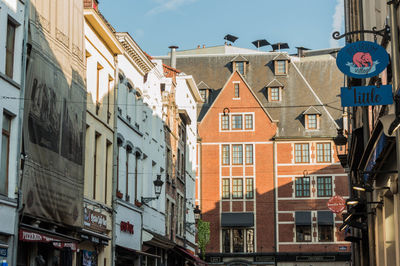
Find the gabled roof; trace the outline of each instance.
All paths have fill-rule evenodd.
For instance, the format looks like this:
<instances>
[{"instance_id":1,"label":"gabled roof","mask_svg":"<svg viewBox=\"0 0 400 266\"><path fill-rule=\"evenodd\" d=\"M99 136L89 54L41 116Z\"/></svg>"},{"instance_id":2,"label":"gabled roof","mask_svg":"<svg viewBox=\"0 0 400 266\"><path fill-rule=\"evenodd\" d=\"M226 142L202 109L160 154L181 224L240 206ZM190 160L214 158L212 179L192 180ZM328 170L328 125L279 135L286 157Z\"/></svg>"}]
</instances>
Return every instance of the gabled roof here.
<instances>
[{"instance_id":1,"label":"gabled roof","mask_svg":"<svg viewBox=\"0 0 400 266\"><path fill-rule=\"evenodd\" d=\"M343 74L337 69L335 58L327 53L303 57L299 60L293 60L298 57L290 57L290 66L288 75L281 77L274 75L273 60L279 53L275 52L261 53L245 54L246 58L251 66L244 79L254 94L274 121L279 121L277 137L282 138L301 138L305 136L326 137L333 137L337 135L337 128L342 120L342 109L338 95L343 84ZM202 82L210 88L209 101L201 104L198 109L198 121L201 121L221 91L232 74L232 70L229 65L233 57L238 54L202 55L177 55L177 65L180 70L193 75L194 79ZM309 106L313 106L327 119L321 119L320 130L316 131L308 131L304 129L302 114ZM265 88L269 84L275 79L286 88L281 101L277 104L268 100ZM165 58L166 63L170 58Z\"/></svg>"},{"instance_id":2,"label":"gabled roof","mask_svg":"<svg viewBox=\"0 0 400 266\"><path fill-rule=\"evenodd\" d=\"M290 60L289 56L285 53L281 53L279 54L275 57L273 59L274 61L279 60Z\"/></svg>"},{"instance_id":3,"label":"gabled roof","mask_svg":"<svg viewBox=\"0 0 400 266\"><path fill-rule=\"evenodd\" d=\"M248 62L248 60L244 57L242 55L238 55L234 57L231 61L232 62Z\"/></svg>"},{"instance_id":4,"label":"gabled roof","mask_svg":"<svg viewBox=\"0 0 400 266\"><path fill-rule=\"evenodd\" d=\"M276 122L278 121L274 121L266 109L262 104L260 100L258 99L256 95L253 91L250 86L246 81L242 75L238 71L234 71L226 81L220 92L206 112L202 118L203 119L204 119L212 108L215 102L217 102L218 99L232 78L235 73L238 73L240 77L248 88L251 93L254 97L260 106L266 114L268 118L269 118L271 122Z\"/></svg>"},{"instance_id":5,"label":"gabled roof","mask_svg":"<svg viewBox=\"0 0 400 266\"><path fill-rule=\"evenodd\" d=\"M197 85L198 88L201 89L211 89L204 81L200 81Z\"/></svg>"},{"instance_id":6,"label":"gabled roof","mask_svg":"<svg viewBox=\"0 0 400 266\"><path fill-rule=\"evenodd\" d=\"M264 87L268 87L266 88L270 87L284 87L284 85L276 79L275 78Z\"/></svg>"},{"instance_id":7,"label":"gabled roof","mask_svg":"<svg viewBox=\"0 0 400 266\"><path fill-rule=\"evenodd\" d=\"M321 112L317 110L314 106L310 106L308 109L303 112L303 115L309 115L316 114L321 115Z\"/></svg>"}]
</instances>

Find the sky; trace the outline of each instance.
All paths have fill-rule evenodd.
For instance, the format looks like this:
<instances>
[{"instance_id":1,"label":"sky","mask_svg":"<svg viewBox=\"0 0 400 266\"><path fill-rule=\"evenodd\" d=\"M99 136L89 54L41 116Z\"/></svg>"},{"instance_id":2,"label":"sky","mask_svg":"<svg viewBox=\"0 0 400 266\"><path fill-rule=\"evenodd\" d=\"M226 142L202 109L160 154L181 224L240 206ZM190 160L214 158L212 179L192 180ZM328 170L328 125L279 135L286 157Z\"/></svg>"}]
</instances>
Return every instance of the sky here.
<instances>
[{"instance_id":1,"label":"sky","mask_svg":"<svg viewBox=\"0 0 400 266\"><path fill-rule=\"evenodd\" d=\"M199 45L208 47L221 45L225 43L224 36L230 34L239 37L233 45L238 47L256 49L251 42L260 39L266 39L269 43L285 42L289 44L290 49L286 50L290 53L296 53L296 46L301 46L312 49L321 49L344 46L344 40L336 41L331 37L334 31L344 32L344 0L99 0L99 10L118 32L128 32L145 52L153 56L167 55L170 45L176 45L181 50L195 49ZM259 48L263 51L272 51L271 46Z\"/></svg>"}]
</instances>

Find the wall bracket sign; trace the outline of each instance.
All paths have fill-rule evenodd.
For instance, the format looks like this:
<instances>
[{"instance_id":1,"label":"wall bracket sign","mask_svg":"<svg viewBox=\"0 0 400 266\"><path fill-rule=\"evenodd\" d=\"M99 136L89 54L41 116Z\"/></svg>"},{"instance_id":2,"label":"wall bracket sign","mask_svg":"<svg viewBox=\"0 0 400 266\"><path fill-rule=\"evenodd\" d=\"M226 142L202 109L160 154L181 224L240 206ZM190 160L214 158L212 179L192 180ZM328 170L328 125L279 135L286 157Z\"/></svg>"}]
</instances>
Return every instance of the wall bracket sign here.
<instances>
[{"instance_id":1,"label":"wall bracket sign","mask_svg":"<svg viewBox=\"0 0 400 266\"><path fill-rule=\"evenodd\" d=\"M347 87L341 87L341 103L342 107L359 106L385 105L394 103L393 102L392 85L382 85L378 87L376 86L369 86Z\"/></svg>"}]
</instances>

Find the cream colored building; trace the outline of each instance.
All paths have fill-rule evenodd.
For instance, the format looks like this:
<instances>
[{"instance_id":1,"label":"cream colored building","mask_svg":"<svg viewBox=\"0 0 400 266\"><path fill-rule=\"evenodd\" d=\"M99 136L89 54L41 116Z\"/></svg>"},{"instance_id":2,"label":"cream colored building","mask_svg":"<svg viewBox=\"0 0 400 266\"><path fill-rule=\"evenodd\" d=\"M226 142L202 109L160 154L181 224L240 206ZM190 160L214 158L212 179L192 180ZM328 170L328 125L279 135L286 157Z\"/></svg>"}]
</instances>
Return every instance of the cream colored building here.
<instances>
[{"instance_id":1,"label":"cream colored building","mask_svg":"<svg viewBox=\"0 0 400 266\"><path fill-rule=\"evenodd\" d=\"M112 265L112 200L113 154L114 132L114 108L115 104L114 84L116 77L117 55L122 53L122 48L114 35L114 30L97 9L97 1L84 1L84 22L85 44L87 97L85 163L84 202L85 218L84 216L83 242L79 245L81 256L91 256L97 265Z\"/></svg>"}]
</instances>

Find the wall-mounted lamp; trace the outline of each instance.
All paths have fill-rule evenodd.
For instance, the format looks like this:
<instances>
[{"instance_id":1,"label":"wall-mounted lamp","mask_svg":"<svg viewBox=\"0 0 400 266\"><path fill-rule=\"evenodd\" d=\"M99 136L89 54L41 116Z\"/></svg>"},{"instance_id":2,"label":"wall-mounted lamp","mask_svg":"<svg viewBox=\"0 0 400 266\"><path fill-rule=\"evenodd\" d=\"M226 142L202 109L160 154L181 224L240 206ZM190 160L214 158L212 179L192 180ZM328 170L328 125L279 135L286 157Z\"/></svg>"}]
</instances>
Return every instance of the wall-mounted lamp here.
<instances>
[{"instance_id":1,"label":"wall-mounted lamp","mask_svg":"<svg viewBox=\"0 0 400 266\"><path fill-rule=\"evenodd\" d=\"M357 198L348 198L350 199L346 200L346 205L350 206L354 206L360 204L383 204L383 201L377 201L367 202L364 200Z\"/></svg>"},{"instance_id":2,"label":"wall-mounted lamp","mask_svg":"<svg viewBox=\"0 0 400 266\"><path fill-rule=\"evenodd\" d=\"M229 115L230 111L229 108L225 107L223 110L223 115L225 116Z\"/></svg>"},{"instance_id":3,"label":"wall-mounted lamp","mask_svg":"<svg viewBox=\"0 0 400 266\"><path fill-rule=\"evenodd\" d=\"M153 181L155 192L156 197L142 197L141 200L142 203L147 203L153 200L158 199L161 193L161 190L164 183L161 179L161 175L157 175L157 179Z\"/></svg>"},{"instance_id":4,"label":"wall-mounted lamp","mask_svg":"<svg viewBox=\"0 0 400 266\"><path fill-rule=\"evenodd\" d=\"M366 184L353 184L353 187L352 185L353 190L361 191L364 192L364 191L371 192L374 190L389 189L391 188L389 187L372 187Z\"/></svg>"},{"instance_id":5,"label":"wall-mounted lamp","mask_svg":"<svg viewBox=\"0 0 400 266\"><path fill-rule=\"evenodd\" d=\"M344 136L343 131L343 129L337 129L338 134L333 140L335 144L338 157L343 168L347 166L348 146L348 139Z\"/></svg>"}]
</instances>

